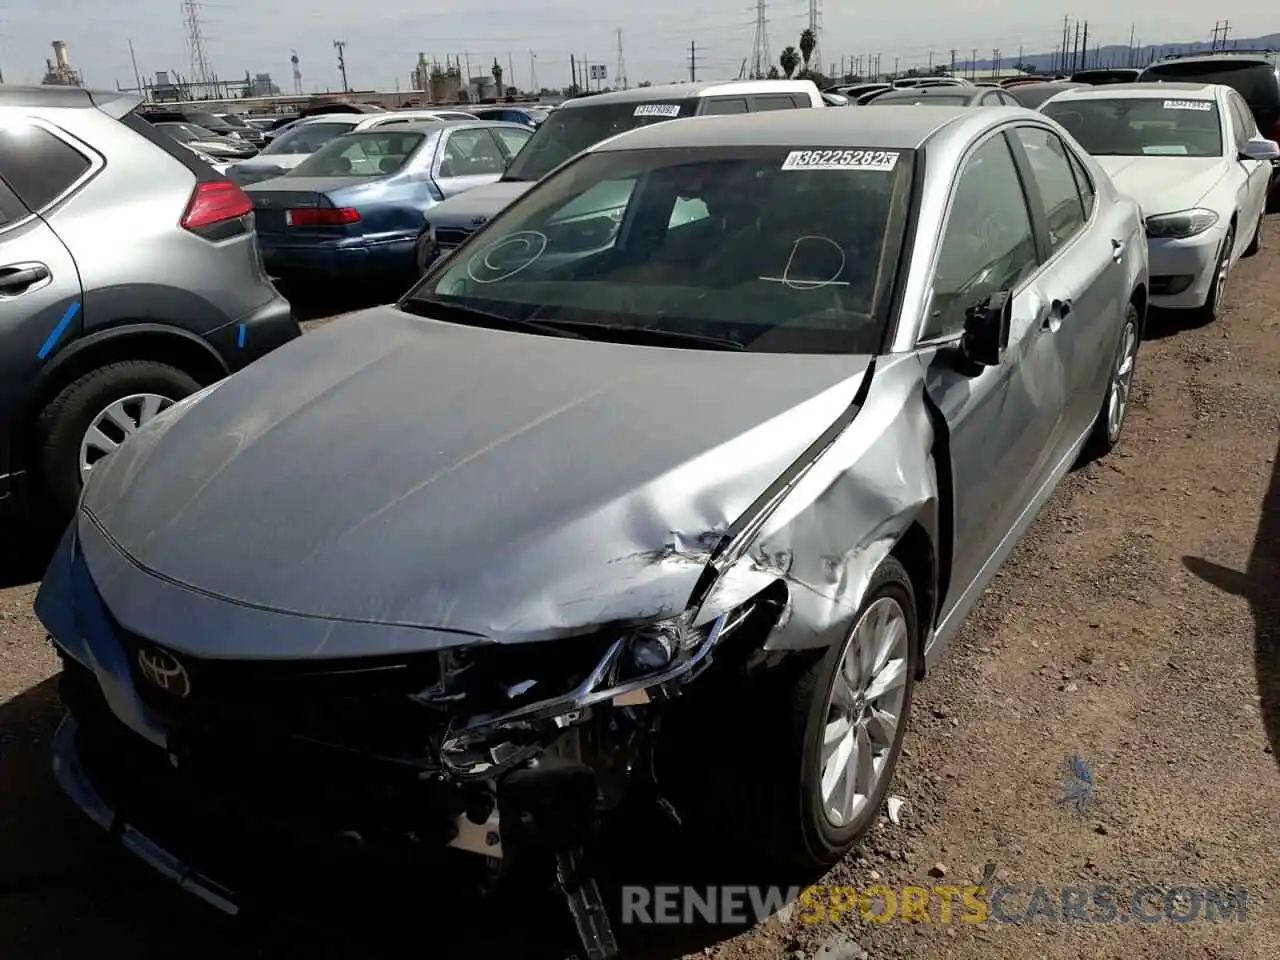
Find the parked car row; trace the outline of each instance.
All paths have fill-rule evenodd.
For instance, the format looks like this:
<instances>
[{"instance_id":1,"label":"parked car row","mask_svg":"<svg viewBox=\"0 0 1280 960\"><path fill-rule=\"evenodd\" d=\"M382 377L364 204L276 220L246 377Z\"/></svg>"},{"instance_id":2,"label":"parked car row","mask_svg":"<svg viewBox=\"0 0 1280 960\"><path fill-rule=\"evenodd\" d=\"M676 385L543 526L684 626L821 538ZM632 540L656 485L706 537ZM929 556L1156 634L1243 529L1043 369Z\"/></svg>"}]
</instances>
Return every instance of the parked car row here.
<instances>
[{"instance_id":1,"label":"parked car row","mask_svg":"<svg viewBox=\"0 0 1280 960\"><path fill-rule=\"evenodd\" d=\"M571 101L546 120L517 157L500 208L397 302L337 320L166 411L90 474L78 514L43 580L36 607L63 660L63 698L70 712L55 740L55 772L66 793L138 855L214 905L235 912L249 894L232 879L241 836L257 851L336 834L425 859L442 848L483 865L524 860L556 870L591 957L617 955L588 856L599 816L625 816L625 800L659 799L695 829L718 831L791 866L817 870L840 859L875 822L901 749L914 691L1072 464L1110 451L1121 438L1151 291L1142 211L1059 123L1031 110L944 105L831 113L814 87L742 83L653 88ZM344 135L277 180L248 188L261 197L361 165L428 170L424 143L467 125L414 124ZM348 221L354 199L280 203Z\"/></svg>"}]
</instances>

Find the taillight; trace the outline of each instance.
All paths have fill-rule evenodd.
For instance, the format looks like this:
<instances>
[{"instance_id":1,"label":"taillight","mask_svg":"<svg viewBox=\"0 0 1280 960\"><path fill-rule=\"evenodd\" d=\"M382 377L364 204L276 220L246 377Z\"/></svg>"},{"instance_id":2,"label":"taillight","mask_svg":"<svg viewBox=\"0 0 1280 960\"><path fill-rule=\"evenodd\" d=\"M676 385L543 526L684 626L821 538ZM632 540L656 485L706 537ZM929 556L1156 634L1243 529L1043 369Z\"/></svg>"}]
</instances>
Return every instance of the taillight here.
<instances>
[{"instance_id":1,"label":"taillight","mask_svg":"<svg viewBox=\"0 0 1280 960\"><path fill-rule=\"evenodd\" d=\"M215 227L246 216L253 212L252 200L235 183L228 180L198 182L180 222L185 229L196 232L207 232L207 228Z\"/></svg>"},{"instance_id":2,"label":"taillight","mask_svg":"<svg viewBox=\"0 0 1280 960\"><path fill-rule=\"evenodd\" d=\"M340 226L359 222L361 218L358 210L354 208L317 208L296 208L287 210L285 215L286 225L295 227Z\"/></svg>"}]
</instances>

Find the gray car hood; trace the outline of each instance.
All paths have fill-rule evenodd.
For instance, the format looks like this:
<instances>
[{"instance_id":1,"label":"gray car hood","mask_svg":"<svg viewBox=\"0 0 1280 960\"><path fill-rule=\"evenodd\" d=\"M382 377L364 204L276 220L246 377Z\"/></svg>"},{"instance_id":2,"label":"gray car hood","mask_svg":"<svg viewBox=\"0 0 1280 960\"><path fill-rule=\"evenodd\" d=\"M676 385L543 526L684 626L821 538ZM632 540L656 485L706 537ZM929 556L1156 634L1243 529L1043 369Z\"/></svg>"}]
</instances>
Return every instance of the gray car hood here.
<instances>
[{"instance_id":1,"label":"gray car hood","mask_svg":"<svg viewBox=\"0 0 1280 960\"><path fill-rule=\"evenodd\" d=\"M570 635L598 625L673 615L684 610L715 540L850 406L870 358L723 352L601 343L481 329L426 320L386 307L346 316L265 357L155 421L97 468L85 492L78 533L99 593L124 626L191 654L227 657L350 656L488 640L514 642Z\"/></svg>"},{"instance_id":2,"label":"gray car hood","mask_svg":"<svg viewBox=\"0 0 1280 960\"><path fill-rule=\"evenodd\" d=\"M477 225L474 221L475 217L492 218L534 186L531 182L499 182L475 187L432 206L427 214L432 226L462 227L473 231Z\"/></svg>"}]
</instances>

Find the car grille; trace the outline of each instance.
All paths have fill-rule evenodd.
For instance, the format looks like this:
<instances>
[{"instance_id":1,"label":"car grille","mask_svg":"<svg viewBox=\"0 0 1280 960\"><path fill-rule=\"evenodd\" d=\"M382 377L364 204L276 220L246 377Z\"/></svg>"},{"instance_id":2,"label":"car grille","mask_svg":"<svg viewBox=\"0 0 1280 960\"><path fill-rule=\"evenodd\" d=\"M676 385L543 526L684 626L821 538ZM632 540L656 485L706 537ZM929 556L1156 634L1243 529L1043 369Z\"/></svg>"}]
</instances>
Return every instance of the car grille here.
<instances>
[{"instance_id":1,"label":"car grille","mask_svg":"<svg viewBox=\"0 0 1280 960\"><path fill-rule=\"evenodd\" d=\"M462 245L473 233L464 229L450 228L437 228L435 232L436 242L440 248L452 248Z\"/></svg>"},{"instance_id":2,"label":"car grille","mask_svg":"<svg viewBox=\"0 0 1280 960\"><path fill-rule=\"evenodd\" d=\"M437 655L294 661L209 660L171 651L115 624L115 634L126 650L136 688L142 701L185 735L207 741L212 738L229 743L299 738L337 747L418 762L431 755L429 736L435 714L410 700L409 695L434 684L440 675ZM160 688L142 673L139 654L146 650L160 650L181 664L189 679L189 692L184 696Z\"/></svg>"}]
</instances>

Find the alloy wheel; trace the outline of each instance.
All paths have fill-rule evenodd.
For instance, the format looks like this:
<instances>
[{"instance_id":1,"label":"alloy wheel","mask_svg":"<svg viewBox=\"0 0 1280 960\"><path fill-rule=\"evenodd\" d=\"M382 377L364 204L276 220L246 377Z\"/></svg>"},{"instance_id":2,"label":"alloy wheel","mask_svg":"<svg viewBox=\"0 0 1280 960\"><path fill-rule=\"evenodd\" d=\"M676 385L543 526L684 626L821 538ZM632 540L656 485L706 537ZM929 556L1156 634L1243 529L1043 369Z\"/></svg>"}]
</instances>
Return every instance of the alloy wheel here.
<instances>
[{"instance_id":1,"label":"alloy wheel","mask_svg":"<svg viewBox=\"0 0 1280 960\"><path fill-rule=\"evenodd\" d=\"M173 400L157 394L141 393L130 395L115 401L102 410L92 421L81 442L79 454L79 472L82 483L87 480L93 468L102 460L113 452L126 440L165 409L173 405Z\"/></svg>"},{"instance_id":2,"label":"alloy wheel","mask_svg":"<svg viewBox=\"0 0 1280 960\"><path fill-rule=\"evenodd\" d=\"M906 687L909 658L909 629L906 615L896 598L880 597L861 616L852 631L827 698L820 759L821 779L818 785L822 810L830 825L842 828L855 822L890 771L889 761L906 702Z\"/></svg>"},{"instance_id":3,"label":"alloy wheel","mask_svg":"<svg viewBox=\"0 0 1280 960\"><path fill-rule=\"evenodd\" d=\"M1108 440L1112 443L1118 440L1127 411L1136 362L1137 342L1138 342L1136 324L1132 319L1128 319L1125 324L1109 389L1107 411L1107 428Z\"/></svg>"}]
</instances>

